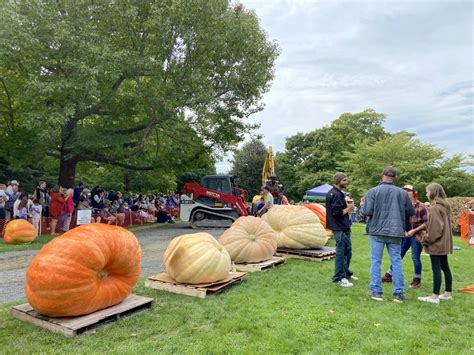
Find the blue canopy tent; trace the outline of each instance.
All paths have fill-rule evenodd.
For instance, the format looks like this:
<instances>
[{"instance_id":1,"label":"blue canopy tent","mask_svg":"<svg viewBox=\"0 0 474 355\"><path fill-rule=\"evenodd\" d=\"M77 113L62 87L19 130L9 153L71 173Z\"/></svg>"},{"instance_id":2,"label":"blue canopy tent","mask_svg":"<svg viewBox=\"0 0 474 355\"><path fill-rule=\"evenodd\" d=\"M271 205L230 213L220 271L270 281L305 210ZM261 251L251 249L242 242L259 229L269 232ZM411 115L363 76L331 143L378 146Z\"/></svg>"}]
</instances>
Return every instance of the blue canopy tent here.
<instances>
[{"instance_id":1,"label":"blue canopy tent","mask_svg":"<svg viewBox=\"0 0 474 355\"><path fill-rule=\"evenodd\" d=\"M328 184L324 184L319 186L318 186L306 191L306 196L310 196L321 197L325 198L327 193L331 190L333 186Z\"/></svg>"},{"instance_id":2,"label":"blue canopy tent","mask_svg":"<svg viewBox=\"0 0 474 355\"><path fill-rule=\"evenodd\" d=\"M318 186L306 191L305 195L303 197L303 201L308 200L308 201L319 202L325 202L326 194L331 190L333 186L328 184L325 184Z\"/></svg>"}]
</instances>

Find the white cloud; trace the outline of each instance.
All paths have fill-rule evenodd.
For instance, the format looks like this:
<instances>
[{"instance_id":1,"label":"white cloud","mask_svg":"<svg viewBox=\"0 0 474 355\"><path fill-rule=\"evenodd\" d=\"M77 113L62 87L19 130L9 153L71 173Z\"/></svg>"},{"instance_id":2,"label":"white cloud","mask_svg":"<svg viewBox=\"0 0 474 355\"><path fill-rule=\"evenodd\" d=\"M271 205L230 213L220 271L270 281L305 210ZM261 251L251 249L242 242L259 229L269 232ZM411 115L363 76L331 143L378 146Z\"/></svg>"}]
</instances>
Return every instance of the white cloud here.
<instances>
[{"instance_id":1,"label":"white cloud","mask_svg":"<svg viewBox=\"0 0 474 355\"><path fill-rule=\"evenodd\" d=\"M424 141L446 149L448 153L474 153L474 91L473 2L469 0L437 1L425 0L369 1L239 0L248 8L254 9L270 39L276 39L283 50L276 64L275 78L272 88L264 97L265 109L251 117L251 122L261 122L260 133L264 134L264 142L280 151L284 150L285 138L299 132L308 132L327 124L344 112L358 112L368 108L387 114L386 128L391 131L406 129L414 132ZM228 162L218 168L225 172Z\"/></svg>"}]
</instances>

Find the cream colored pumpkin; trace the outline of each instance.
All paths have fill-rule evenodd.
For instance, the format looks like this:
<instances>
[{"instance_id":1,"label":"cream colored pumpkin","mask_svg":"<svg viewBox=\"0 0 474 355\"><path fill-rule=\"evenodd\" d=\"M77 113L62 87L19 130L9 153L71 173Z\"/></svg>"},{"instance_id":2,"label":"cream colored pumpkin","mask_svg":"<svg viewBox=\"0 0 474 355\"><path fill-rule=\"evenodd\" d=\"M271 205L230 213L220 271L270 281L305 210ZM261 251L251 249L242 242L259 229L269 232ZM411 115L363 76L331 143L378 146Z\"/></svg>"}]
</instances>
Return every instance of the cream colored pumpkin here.
<instances>
[{"instance_id":1,"label":"cream colored pumpkin","mask_svg":"<svg viewBox=\"0 0 474 355\"><path fill-rule=\"evenodd\" d=\"M277 235L273 229L262 219L251 216L247 216L238 218L229 229L225 231L218 241L226 248L229 253L232 260L237 263L256 262L267 260L271 258L275 253L277 246Z\"/></svg>"},{"instance_id":2,"label":"cream colored pumpkin","mask_svg":"<svg viewBox=\"0 0 474 355\"><path fill-rule=\"evenodd\" d=\"M175 238L169 243L164 255L164 264L167 272L172 278L181 283L193 284L210 283L224 279L228 274L231 268L231 259L226 249L220 244L209 233L196 233L183 235Z\"/></svg>"},{"instance_id":3,"label":"cream colored pumpkin","mask_svg":"<svg viewBox=\"0 0 474 355\"><path fill-rule=\"evenodd\" d=\"M262 219L268 223L277 233L278 241L278 247L296 249L304 249L321 248L326 244L328 239L325 228L323 227L315 213L308 209L302 206L284 205L274 205L267 213L263 215Z\"/></svg>"}]
</instances>

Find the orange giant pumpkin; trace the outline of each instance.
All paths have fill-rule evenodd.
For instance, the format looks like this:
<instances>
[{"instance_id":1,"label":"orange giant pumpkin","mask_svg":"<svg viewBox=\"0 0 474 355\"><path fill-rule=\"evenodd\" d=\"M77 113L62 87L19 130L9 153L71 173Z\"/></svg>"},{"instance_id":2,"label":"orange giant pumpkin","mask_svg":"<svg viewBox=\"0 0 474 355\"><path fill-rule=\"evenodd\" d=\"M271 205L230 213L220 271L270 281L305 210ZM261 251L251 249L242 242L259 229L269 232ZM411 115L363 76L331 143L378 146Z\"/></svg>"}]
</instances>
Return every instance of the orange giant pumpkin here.
<instances>
[{"instance_id":1,"label":"orange giant pumpkin","mask_svg":"<svg viewBox=\"0 0 474 355\"><path fill-rule=\"evenodd\" d=\"M10 244L25 243L32 242L36 237L36 231L33 225L26 220L20 219L11 220L7 225L5 229L4 238L5 243Z\"/></svg>"},{"instance_id":2,"label":"orange giant pumpkin","mask_svg":"<svg viewBox=\"0 0 474 355\"><path fill-rule=\"evenodd\" d=\"M319 204L315 203L307 203L309 204L304 204L303 206L309 209L318 216L319 219L324 228L326 228L326 208L323 206Z\"/></svg>"},{"instance_id":3,"label":"orange giant pumpkin","mask_svg":"<svg viewBox=\"0 0 474 355\"><path fill-rule=\"evenodd\" d=\"M87 224L75 228L47 243L33 259L28 269L25 287L26 295L29 303L39 313L53 317L77 316L87 314L119 303L128 296L139 278L141 269L141 250L138 242L134 234L124 228L103 224Z\"/></svg>"},{"instance_id":4,"label":"orange giant pumpkin","mask_svg":"<svg viewBox=\"0 0 474 355\"><path fill-rule=\"evenodd\" d=\"M276 251L277 245L277 234L267 223L260 218L249 216L238 218L229 229L225 231L218 241L226 248L230 255L232 260L237 263L258 262L270 259Z\"/></svg>"}]
</instances>

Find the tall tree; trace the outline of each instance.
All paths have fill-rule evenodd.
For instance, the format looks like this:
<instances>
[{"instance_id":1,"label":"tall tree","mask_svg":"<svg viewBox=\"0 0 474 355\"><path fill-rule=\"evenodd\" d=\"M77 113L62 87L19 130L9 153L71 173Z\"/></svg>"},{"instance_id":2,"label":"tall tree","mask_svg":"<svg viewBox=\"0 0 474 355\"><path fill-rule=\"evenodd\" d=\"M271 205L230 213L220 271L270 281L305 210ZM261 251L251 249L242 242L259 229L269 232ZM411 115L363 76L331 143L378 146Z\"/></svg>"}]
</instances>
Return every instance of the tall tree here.
<instances>
[{"instance_id":1,"label":"tall tree","mask_svg":"<svg viewBox=\"0 0 474 355\"><path fill-rule=\"evenodd\" d=\"M90 2L46 0L27 0L19 2L9 1L0 3L0 73L5 84L0 86L0 101L7 104L0 113L1 119L10 124L12 130L23 127L36 133L28 155L34 159L42 152L59 161L59 182L66 186L73 186L77 163L87 161L113 165L131 170L169 169L176 163L176 159L165 159L147 147L151 141L154 148L163 140L170 139L183 153L178 160L188 163L195 158L188 146L188 140L200 140L205 151L226 150L240 141L245 133L256 126L244 123L244 118L262 109L261 98L273 78L273 65L278 53L278 45L269 41L255 14L240 5L232 5L226 0L108 1Z\"/></svg>"},{"instance_id":2,"label":"tall tree","mask_svg":"<svg viewBox=\"0 0 474 355\"><path fill-rule=\"evenodd\" d=\"M378 113L371 109L358 113L344 113L329 125L305 134L299 133L286 139L285 152L277 155L277 162L279 174L286 187L285 191L292 199L300 199L305 191L315 186L329 182L336 171L341 170L346 159L345 152L353 152L356 148L356 144L362 140L377 141L386 135L383 125L386 115Z\"/></svg>"},{"instance_id":3,"label":"tall tree","mask_svg":"<svg viewBox=\"0 0 474 355\"><path fill-rule=\"evenodd\" d=\"M446 158L443 150L433 145L424 143L413 134L403 131L387 136L379 141L371 142L367 140L359 142L357 151L347 152L344 167L350 178L349 191L357 198L365 194L367 190L379 183L382 170L390 164L397 169L398 176L396 181L397 185L411 184L415 186L419 192L419 197L425 201L425 187L432 182L437 182L443 185L448 196L474 196L474 175L468 173L462 169L464 162L464 157L459 155L450 158Z\"/></svg>"},{"instance_id":4,"label":"tall tree","mask_svg":"<svg viewBox=\"0 0 474 355\"><path fill-rule=\"evenodd\" d=\"M261 192L262 184L262 171L267 151L264 143L260 140L252 140L243 145L242 148L236 151L232 161L231 174L236 175L239 186L247 190L248 197L251 198Z\"/></svg>"}]
</instances>

